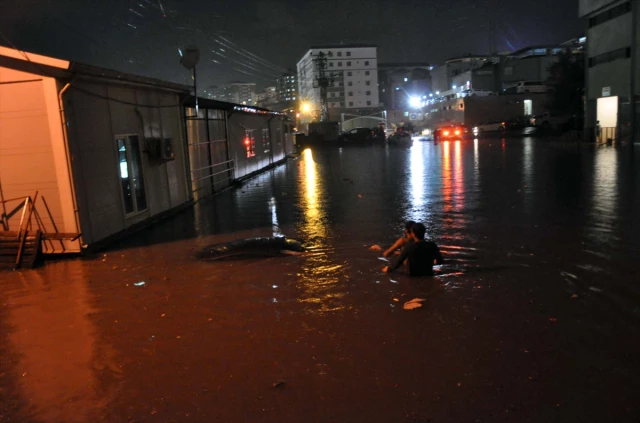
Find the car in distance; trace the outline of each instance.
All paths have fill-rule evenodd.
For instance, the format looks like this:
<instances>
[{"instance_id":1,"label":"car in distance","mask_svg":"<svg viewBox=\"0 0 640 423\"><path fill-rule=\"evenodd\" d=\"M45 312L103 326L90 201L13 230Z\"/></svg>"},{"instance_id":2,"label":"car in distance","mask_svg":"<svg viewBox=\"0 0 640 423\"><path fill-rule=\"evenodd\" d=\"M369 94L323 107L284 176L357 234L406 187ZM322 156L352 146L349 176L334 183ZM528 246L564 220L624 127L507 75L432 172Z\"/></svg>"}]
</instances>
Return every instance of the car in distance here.
<instances>
[{"instance_id":1,"label":"car in distance","mask_svg":"<svg viewBox=\"0 0 640 423\"><path fill-rule=\"evenodd\" d=\"M366 142L370 140L372 135L372 130L369 128L358 127L342 133L338 137L338 142Z\"/></svg>"},{"instance_id":2,"label":"car in distance","mask_svg":"<svg viewBox=\"0 0 640 423\"><path fill-rule=\"evenodd\" d=\"M506 123L503 121L498 121L496 122L485 122L478 125L473 128L473 133L477 136L483 133L500 132L504 131Z\"/></svg>"},{"instance_id":3,"label":"car in distance","mask_svg":"<svg viewBox=\"0 0 640 423\"><path fill-rule=\"evenodd\" d=\"M457 140L465 138L469 133L468 127L464 125L446 125L437 128L433 133L433 137L435 142L442 140Z\"/></svg>"}]
</instances>

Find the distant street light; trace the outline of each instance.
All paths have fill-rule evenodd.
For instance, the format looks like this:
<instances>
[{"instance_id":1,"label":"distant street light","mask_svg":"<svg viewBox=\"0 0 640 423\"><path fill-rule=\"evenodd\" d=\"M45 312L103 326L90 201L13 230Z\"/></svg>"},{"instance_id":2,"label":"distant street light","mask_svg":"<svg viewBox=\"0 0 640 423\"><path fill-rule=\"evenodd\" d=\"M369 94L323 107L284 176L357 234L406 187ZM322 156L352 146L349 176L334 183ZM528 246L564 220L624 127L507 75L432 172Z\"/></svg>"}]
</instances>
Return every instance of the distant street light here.
<instances>
[{"instance_id":1,"label":"distant street light","mask_svg":"<svg viewBox=\"0 0 640 423\"><path fill-rule=\"evenodd\" d=\"M301 111L304 113L309 113L311 110L311 105L307 102L303 102L301 106Z\"/></svg>"},{"instance_id":2,"label":"distant street light","mask_svg":"<svg viewBox=\"0 0 640 423\"><path fill-rule=\"evenodd\" d=\"M420 108L421 106L421 101L420 97L416 96L410 96L409 101L409 105L413 108Z\"/></svg>"}]
</instances>

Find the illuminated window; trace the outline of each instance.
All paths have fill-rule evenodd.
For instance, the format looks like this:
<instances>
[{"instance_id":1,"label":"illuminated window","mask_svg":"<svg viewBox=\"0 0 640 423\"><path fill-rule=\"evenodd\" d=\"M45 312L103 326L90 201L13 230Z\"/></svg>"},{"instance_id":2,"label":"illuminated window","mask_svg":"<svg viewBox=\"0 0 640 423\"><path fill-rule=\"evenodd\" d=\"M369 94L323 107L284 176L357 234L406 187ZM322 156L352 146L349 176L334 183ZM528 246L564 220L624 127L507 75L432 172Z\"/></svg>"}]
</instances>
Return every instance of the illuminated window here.
<instances>
[{"instance_id":1,"label":"illuminated window","mask_svg":"<svg viewBox=\"0 0 640 423\"><path fill-rule=\"evenodd\" d=\"M118 137L116 143L118 154L120 182L122 190L122 195L125 214L129 214L142 211L147 209L147 203L142 164L139 139L138 135L131 135Z\"/></svg>"},{"instance_id":2,"label":"illuminated window","mask_svg":"<svg viewBox=\"0 0 640 423\"><path fill-rule=\"evenodd\" d=\"M253 136L253 131L251 130L245 130L245 135L244 142L246 150L247 156L247 158L254 157L255 155L255 140Z\"/></svg>"}]
</instances>

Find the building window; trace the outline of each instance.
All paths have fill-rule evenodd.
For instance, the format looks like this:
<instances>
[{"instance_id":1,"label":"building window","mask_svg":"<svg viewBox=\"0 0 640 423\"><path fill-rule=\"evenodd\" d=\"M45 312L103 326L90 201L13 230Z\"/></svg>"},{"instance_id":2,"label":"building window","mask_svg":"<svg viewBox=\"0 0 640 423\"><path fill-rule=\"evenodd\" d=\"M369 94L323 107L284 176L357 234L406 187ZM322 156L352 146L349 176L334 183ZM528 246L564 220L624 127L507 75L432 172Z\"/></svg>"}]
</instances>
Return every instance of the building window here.
<instances>
[{"instance_id":1,"label":"building window","mask_svg":"<svg viewBox=\"0 0 640 423\"><path fill-rule=\"evenodd\" d=\"M371 104L371 101L368 101L366 102L368 106L371 106L372 102Z\"/></svg>"},{"instance_id":2,"label":"building window","mask_svg":"<svg viewBox=\"0 0 640 423\"><path fill-rule=\"evenodd\" d=\"M370 75L370 71L365 71L365 76L369 76Z\"/></svg>"},{"instance_id":3,"label":"building window","mask_svg":"<svg viewBox=\"0 0 640 423\"><path fill-rule=\"evenodd\" d=\"M147 203L142 164L139 139L138 135L129 135L116 138L116 145L118 152L119 170L125 214L129 214L142 211L148 208Z\"/></svg>"},{"instance_id":4,"label":"building window","mask_svg":"<svg viewBox=\"0 0 640 423\"><path fill-rule=\"evenodd\" d=\"M351 61L347 61L346 64L346 66L351 66Z\"/></svg>"},{"instance_id":5,"label":"building window","mask_svg":"<svg viewBox=\"0 0 640 423\"><path fill-rule=\"evenodd\" d=\"M631 2L626 2L603 12L589 19L589 29L599 25L623 15L631 12Z\"/></svg>"},{"instance_id":6,"label":"building window","mask_svg":"<svg viewBox=\"0 0 640 423\"><path fill-rule=\"evenodd\" d=\"M349 96L353 96L353 92L348 92L347 96L348 95Z\"/></svg>"},{"instance_id":7,"label":"building window","mask_svg":"<svg viewBox=\"0 0 640 423\"><path fill-rule=\"evenodd\" d=\"M333 62L329 62L329 67L334 67L334 63Z\"/></svg>"},{"instance_id":8,"label":"building window","mask_svg":"<svg viewBox=\"0 0 640 423\"><path fill-rule=\"evenodd\" d=\"M385 93L386 91L386 90L384 87L382 90L382 93Z\"/></svg>"},{"instance_id":9,"label":"building window","mask_svg":"<svg viewBox=\"0 0 640 423\"><path fill-rule=\"evenodd\" d=\"M366 95L369 96L371 95L371 91L366 91Z\"/></svg>"},{"instance_id":10,"label":"building window","mask_svg":"<svg viewBox=\"0 0 640 423\"><path fill-rule=\"evenodd\" d=\"M365 61L364 64L366 66L370 65L369 64L369 61Z\"/></svg>"},{"instance_id":11,"label":"building window","mask_svg":"<svg viewBox=\"0 0 640 423\"><path fill-rule=\"evenodd\" d=\"M353 102L349 102L349 107L353 107L354 102L353 104Z\"/></svg>"},{"instance_id":12,"label":"building window","mask_svg":"<svg viewBox=\"0 0 640 423\"><path fill-rule=\"evenodd\" d=\"M408 78L406 76L404 79L404 82L408 82Z\"/></svg>"},{"instance_id":13,"label":"building window","mask_svg":"<svg viewBox=\"0 0 640 423\"><path fill-rule=\"evenodd\" d=\"M602 64L611 62L619 59L630 58L631 56L631 50L630 46L625 48L618 49L596 56L592 57L588 59L589 67L593 67Z\"/></svg>"},{"instance_id":14,"label":"building window","mask_svg":"<svg viewBox=\"0 0 640 423\"><path fill-rule=\"evenodd\" d=\"M352 76L352 72L350 71L348 71L347 74L347 76Z\"/></svg>"},{"instance_id":15,"label":"building window","mask_svg":"<svg viewBox=\"0 0 640 423\"><path fill-rule=\"evenodd\" d=\"M370 85L370 81L365 81L365 85L369 86Z\"/></svg>"},{"instance_id":16,"label":"building window","mask_svg":"<svg viewBox=\"0 0 640 423\"><path fill-rule=\"evenodd\" d=\"M353 84L353 82L352 81L348 81L348 86L352 86Z\"/></svg>"},{"instance_id":17,"label":"building window","mask_svg":"<svg viewBox=\"0 0 640 423\"><path fill-rule=\"evenodd\" d=\"M244 142L246 150L247 158L254 157L255 155L255 140L253 136L253 131L249 130L245 130L245 135Z\"/></svg>"},{"instance_id":18,"label":"building window","mask_svg":"<svg viewBox=\"0 0 640 423\"><path fill-rule=\"evenodd\" d=\"M342 67L342 62L340 62L342 61L338 62L338 67Z\"/></svg>"},{"instance_id":19,"label":"building window","mask_svg":"<svg viewBox=\"0 0 640 423\"><path fill-rule=\"evenodd\" d=\"M346 56L351 56L351 52L349 51L347 51L346 54Z\"/></svg>"},{"instance_id":20,"label":"building window","mask_svg":"<svg viewBox=\"0 0 640 423\"><path fill-rule=\"evenodd\" d=\"M340 57L342 57L342 52L337 52L337 56Z\"/></svg>"}]
</instances>

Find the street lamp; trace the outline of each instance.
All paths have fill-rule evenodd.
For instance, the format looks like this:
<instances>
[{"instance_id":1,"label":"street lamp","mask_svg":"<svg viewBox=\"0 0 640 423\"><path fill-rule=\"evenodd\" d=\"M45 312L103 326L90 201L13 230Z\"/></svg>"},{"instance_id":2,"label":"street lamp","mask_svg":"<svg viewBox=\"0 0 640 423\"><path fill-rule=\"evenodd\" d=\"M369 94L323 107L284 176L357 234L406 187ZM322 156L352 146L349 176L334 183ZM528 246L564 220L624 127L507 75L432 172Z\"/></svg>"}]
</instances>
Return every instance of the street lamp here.
<instances>
[{"instance_id":1,"label":"street lamp","mask_svg":"<svg viewBox=\"0 0 640 423\"><path fill-rule=\"evenodd\" d=\"M303 102L301 106L301 111L304 113L309 113L311 110L311 105L307 102Z\"/></svg>"},{"instance_id":2,"label":"street lamp","mask_svg":"<svg viewBox=\"0 0 640 423\"><path fill-rule=\"evenodd\" d=\"M410 96L409 99L409 105L413 108L420 108L421 106L421 101L420 97L416 96Z\"/></svg>"}]
</instances>

